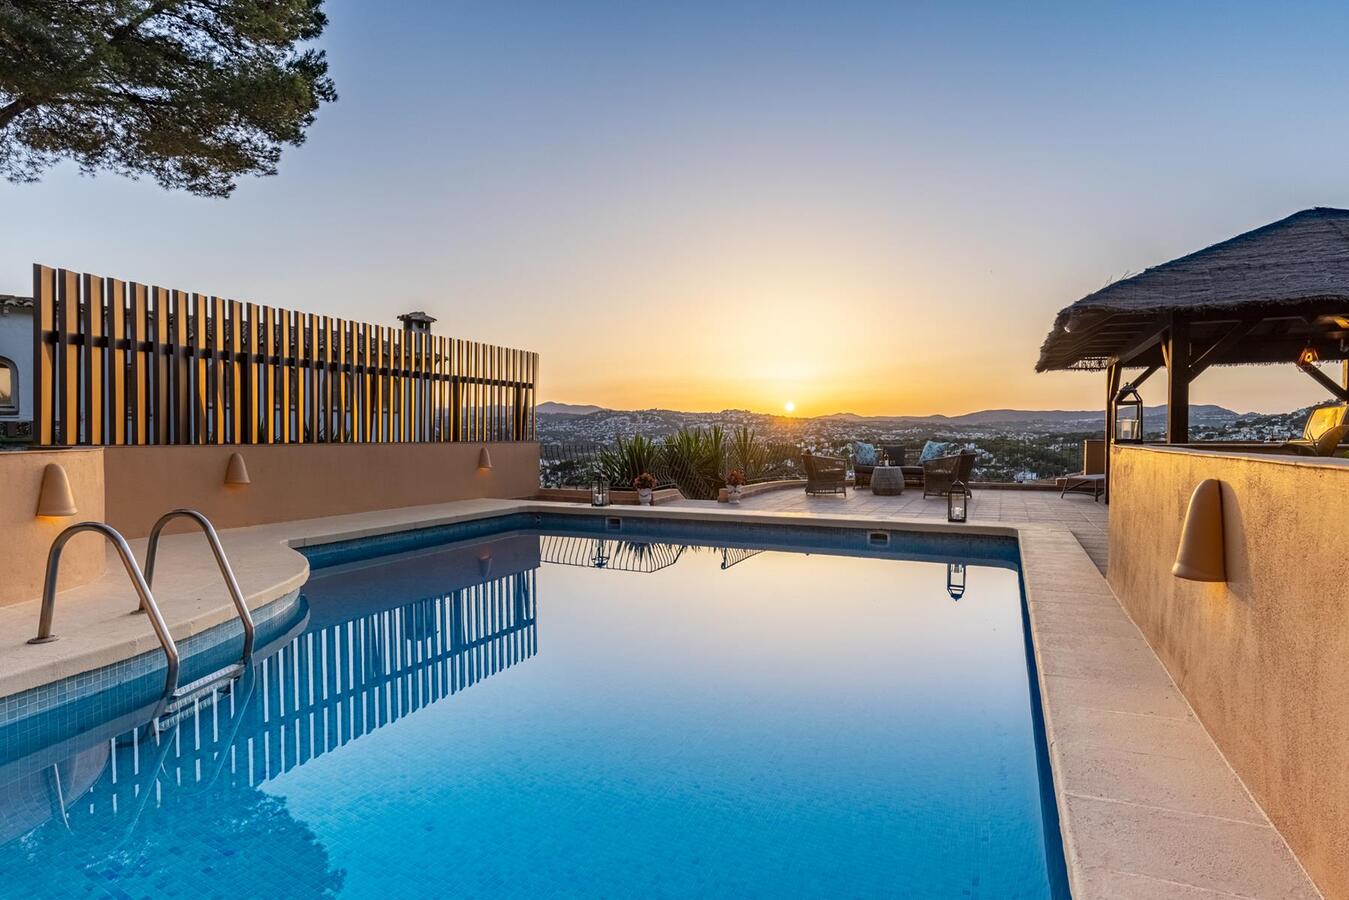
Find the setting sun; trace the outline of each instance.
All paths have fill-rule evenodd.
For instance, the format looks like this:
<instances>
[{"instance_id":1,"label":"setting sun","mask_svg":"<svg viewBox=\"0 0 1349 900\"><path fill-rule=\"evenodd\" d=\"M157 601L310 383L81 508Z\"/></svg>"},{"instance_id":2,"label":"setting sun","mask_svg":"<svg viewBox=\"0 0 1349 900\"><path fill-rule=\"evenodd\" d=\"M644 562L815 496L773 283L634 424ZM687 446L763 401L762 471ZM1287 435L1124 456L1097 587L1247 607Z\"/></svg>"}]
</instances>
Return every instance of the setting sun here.
<instances>
[{"instance_id":1,"label":"setting sun","mask_svg":"<svg viewBox=\"0 0 1349 900\"><path fill-rule=\"evenodd\" d=\"M784 403L784 407L785 412L790 413L794 412L796 408L794 401L789 400Z\"/></svg>"}]
</instances>

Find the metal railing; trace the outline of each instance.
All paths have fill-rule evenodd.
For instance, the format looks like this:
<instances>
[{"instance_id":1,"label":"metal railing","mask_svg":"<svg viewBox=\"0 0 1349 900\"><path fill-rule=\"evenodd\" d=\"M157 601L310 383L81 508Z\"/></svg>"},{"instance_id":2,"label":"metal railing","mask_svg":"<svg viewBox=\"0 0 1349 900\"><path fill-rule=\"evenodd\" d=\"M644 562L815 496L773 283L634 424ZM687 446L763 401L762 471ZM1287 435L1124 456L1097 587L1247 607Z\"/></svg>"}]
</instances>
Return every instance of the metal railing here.
<instances>
[{"instance_id":1,"label":"metal railing","mask_svg":"<svg viewBox=\"0 0 1349 900\"><path fill-rule=\"evenodd\" d=\"M71 525L58 534L49 551L37 634L28 644L48 643L59 638L52 631L60 562L63 549L72 537L83 532L97 532L113 544L139 598L138 606L132 613L146 613L166 655L166 672L164 693L153 719L171 712L225 681L230 681L247 671L252 655L255 636L255 625L214 527L202 513L190 509L175 509L161 517L155 524L149 537L145 571L140 568L125 538L110 525L100 522L84 522ZM181 665L181 656L151 590L159 539L165 526L175 518L189 518L201 527L206 536L243 625L244 643L240 661L202 677L179 689L178 681Z\"/></svg>"},{"instance_id":2,"label":"metal railing","mask_svg":"<svg viewBox=\"0 0 1349 900\"><path fill-rule=\"evenodd\" d=\"M242 656L245 663L252 655L255 639L255 625L232 569L225 555L216 531L206 516L195 510L180 507L165 514L154 524L149 535L144 573L147 587L152 586L160 537L165 526L176 518L187 518L195 522L204 532L233 602L242 622L244 631L244 644Z\"/></svg>"},{"instance_id":3,"label":"metal railing","mask_svg":"<svg viewBox=\"0 0 1349 900\"><path fill-rule=\"evenodd\" d=\"M29 645L55 641L59 637L52 632L57 582L62 551L71 538L82 532L95 532L103 535L115 548L140 599L141 606L148 614L153 628L164 650L167 661L165 696L170 697L176 689L180 664L179 652L151 592L150 588L125 539L117 530L103 522L82 522L67 527L55 539L49 551L37 636L28 641Z\"/></svg>"}]
</instances>

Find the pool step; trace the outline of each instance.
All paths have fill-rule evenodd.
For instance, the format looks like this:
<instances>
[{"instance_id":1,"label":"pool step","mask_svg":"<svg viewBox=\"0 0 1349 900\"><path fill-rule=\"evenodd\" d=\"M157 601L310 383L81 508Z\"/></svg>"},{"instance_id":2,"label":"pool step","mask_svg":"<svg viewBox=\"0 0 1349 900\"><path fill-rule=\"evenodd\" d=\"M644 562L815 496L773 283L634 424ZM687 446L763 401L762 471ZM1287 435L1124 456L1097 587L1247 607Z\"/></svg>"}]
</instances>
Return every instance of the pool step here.
<instances>
[{"instance_id":1,"label":"pool step","mask_svg":"<svg viewBox=\"0 0 1349 900\"><path fill-rule=\"evenodd\" d=\"M245 672L245 666L241 663L236 663L204 676L178 688L165 705L160 714L160 728L173 724L189 712L195 701L212 693L215 689L229 686Z\"/></svg>"}]
</instances>

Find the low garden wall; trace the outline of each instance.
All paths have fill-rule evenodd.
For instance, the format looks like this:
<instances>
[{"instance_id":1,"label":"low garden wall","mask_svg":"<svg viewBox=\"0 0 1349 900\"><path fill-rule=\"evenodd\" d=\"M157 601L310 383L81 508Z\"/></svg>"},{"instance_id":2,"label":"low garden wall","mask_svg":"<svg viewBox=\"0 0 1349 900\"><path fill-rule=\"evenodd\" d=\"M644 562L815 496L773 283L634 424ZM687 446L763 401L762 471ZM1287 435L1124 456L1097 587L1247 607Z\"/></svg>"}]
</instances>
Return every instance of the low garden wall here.
<instances>
[{"instance_id":1,"label":"low garden wall","mask_svg":"<svg viewBox=\"0 0 1349 900\"><path fill-rule=\"evenodd\" d=\"M106 521L128 538L144 537L158 517L172 508L189 507L205 513L219 529L478 498L524 499L537 493L538 444L532 442L220 445L204 446L119 446L50 450L0 451L0 605L39 597L47 552L56 535L74 522ZM79 535L64 549L60 589L89 582L103 573L106 556L105 541L97 535ZM70 517L40 517L36 515L44 468L54 461L65 470L79 513ZM224 482L230 456L237 451L245 462L250 484L229 486ZM491 468L479 468L483 447L489 452ZM190 522L172 525L173 530L190 530Z\"/></svg>"},{"instance_id":2,"label":"low garden wall","mask_svg":"<svg viewBox=\"0 0 1349 900\"><path fill-rule=\"evenodd\" d=\"M41 594L47 554L54 538L69 525L83 521L101 521L104 517L104 456L101 448L41 451L0 451L0 604L32 599ZM95 534L82 534L73 538L63 551L59 588L63 589L91 581L103 573L105 560L104 538ZM40 517L36 515L44 471L49 463L59 464L65 471L78 513L71 517Z\"/></svg>"},{"instance_id":3,"label":"low garden wall","mask_svg":"<svg viewBox=\"0 0 1349 900\"><path fill-rule=\"evenodd\" d=\"M1349 461L1169 448L1116 446L1112 449L1109 582L1237 773L1272 820L1327 897L1349 897L1349 555L1344 552L1349 510ZM1171 575L1191 492L1208 477L1221 481L1226 583L1197 583Z\"/></svg>"},{"instance_id":4,"label":"low garden wall","mask_svg":"<svg viewBox=\"0 0 1349 900\"><path fill-rule=\"evenodd\" d=\"M537 490L538 444L532 442L466 443L381 443L120 447L105 447L108 522L130 537L145 535L159 515L173 507L188 506L206 513L218 529L484 497L518 499L532 497ZM236 451L243 458L251 483L240 487L224 484L229 458ZM478 468L483 447L489 450L491 469Z\"/></svg>"}]
</instances>

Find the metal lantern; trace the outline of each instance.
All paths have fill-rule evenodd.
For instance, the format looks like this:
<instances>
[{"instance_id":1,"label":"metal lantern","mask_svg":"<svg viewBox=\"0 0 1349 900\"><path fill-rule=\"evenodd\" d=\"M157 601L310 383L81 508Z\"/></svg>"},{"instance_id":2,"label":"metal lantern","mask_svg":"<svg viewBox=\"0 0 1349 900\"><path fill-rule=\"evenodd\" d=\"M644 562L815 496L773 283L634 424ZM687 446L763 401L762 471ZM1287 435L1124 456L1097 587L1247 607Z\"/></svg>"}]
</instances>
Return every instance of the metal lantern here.
<instances>
[{"instance_id":1,"label":"metal lantern","mask_svg":"<svg viewBox=\"0 0 1349 900\"><path fill-rule=\"evenodd\" d=\"M1143 439L1143 400L1132 384L1127 384L1119 391L1115 399L1115 442L1120 443L1140 443Z\"/></svg>"},{"instance_id":2,"label":"metal lantern","mask_svg":"<svg viewBox=\"0 0 1349 900\"><path fill-rule=\"evenodd\" d=\"M969 492L965 484L961 480L956 480L952 484L947 495L948 505L948 522L963 522L967 521Z\"/></svg>"},{"instance_id":3,"label":"metal lantern","mask_svg":"<svg viewBox=\"0 0 1349 900\"><path fill-rule=\"evenodd\" d=\"M596 479L592 485L591 504L595 507L603 507L610 505L609 486L607 481L603 479Z\"/></svg>"},{"instance_id":4,"label":"metal lantern","mask_svg":"<svg viewBox=\"0 0 1349 900\"><path fill-rule=\"evenodd\" d=\"M962 563L947 563L947 590L952 600L959 600L964 594L966 587L966 566Z\"/></svg>"}]
</instances>

